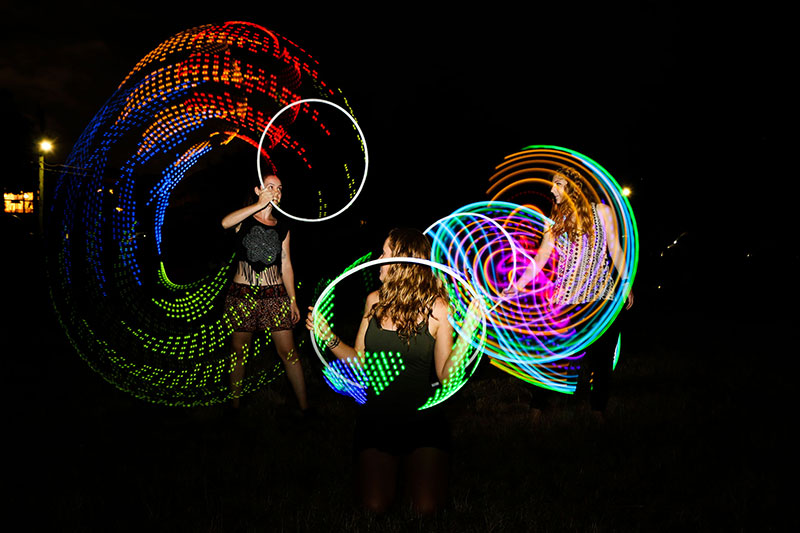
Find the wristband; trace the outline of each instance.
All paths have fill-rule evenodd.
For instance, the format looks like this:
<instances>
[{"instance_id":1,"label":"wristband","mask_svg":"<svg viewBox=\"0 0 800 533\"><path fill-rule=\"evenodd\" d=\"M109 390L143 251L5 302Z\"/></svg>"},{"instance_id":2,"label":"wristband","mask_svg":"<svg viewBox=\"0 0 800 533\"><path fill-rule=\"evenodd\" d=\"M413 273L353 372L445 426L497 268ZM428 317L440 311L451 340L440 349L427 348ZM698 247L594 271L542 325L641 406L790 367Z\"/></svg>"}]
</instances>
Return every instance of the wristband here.
<instances>
[{"instance_id":1,"label":"wristband","mask_svg":"<svg viewBox=\"0 0 800 533\"><path fill-rule=\"evenodd\" d=\"M328 349L332 349L339 345L340 343L340 338L336 337L335 336L334 340L327 342L327 347Z\"/></svg>"}]
</instances>

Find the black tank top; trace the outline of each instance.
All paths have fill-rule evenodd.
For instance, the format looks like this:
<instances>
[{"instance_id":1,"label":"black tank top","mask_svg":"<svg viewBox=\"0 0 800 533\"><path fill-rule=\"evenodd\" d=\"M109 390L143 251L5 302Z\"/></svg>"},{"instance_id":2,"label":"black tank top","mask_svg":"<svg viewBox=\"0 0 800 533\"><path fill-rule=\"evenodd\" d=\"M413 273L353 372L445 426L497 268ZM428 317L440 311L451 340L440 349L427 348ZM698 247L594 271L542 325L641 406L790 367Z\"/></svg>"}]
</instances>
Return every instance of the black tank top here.
<instances>
[{"instance_id":1,"label":"black tank top","mask_svg":"<svg viewBox=\"0 0 800 533\"><path fill-rule=\"evenodd\" d=\"M434 391L431 384L435 376L434 363L434 352L435 340L429 332L427 319L423 321L407 342L401 339L396 331L382 329L374 316L370 321L365 336L366 366L372 381L367 402L364 407L370 411L398 412L415 410L424 404Z\"/></svg>"}]
</instances>

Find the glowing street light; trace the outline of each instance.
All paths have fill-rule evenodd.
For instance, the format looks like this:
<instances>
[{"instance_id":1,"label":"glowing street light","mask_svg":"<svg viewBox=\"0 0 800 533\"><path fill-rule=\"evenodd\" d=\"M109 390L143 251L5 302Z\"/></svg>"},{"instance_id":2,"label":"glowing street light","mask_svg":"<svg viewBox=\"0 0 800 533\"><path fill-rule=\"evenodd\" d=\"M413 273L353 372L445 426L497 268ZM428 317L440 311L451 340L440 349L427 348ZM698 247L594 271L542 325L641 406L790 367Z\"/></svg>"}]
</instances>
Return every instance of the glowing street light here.
<instances>
[{"instance_id":1,"label":"glowing street light","mask_svg":"<svg viewBox=\"0 0 800 533\"><path fill-rule=\"evenodd\" d=\"M38 160L39 172L38 204L38 214L40 234L43 235L44 191L44 154L53 150L53 146L52 142L46 139L42 139L39 144L39 151L40 151Z\"/></svg>"},{"instance_id":2,"label":"glowing street light","mask_svg":"<svg viewBox=\"0 0 800 533\"><path fill-rule=\"evenodd\" d=\"M629 187L623 187L621 193L622 191L623 196L628 197L633 193Z\"/></svg>"}]
</instances>

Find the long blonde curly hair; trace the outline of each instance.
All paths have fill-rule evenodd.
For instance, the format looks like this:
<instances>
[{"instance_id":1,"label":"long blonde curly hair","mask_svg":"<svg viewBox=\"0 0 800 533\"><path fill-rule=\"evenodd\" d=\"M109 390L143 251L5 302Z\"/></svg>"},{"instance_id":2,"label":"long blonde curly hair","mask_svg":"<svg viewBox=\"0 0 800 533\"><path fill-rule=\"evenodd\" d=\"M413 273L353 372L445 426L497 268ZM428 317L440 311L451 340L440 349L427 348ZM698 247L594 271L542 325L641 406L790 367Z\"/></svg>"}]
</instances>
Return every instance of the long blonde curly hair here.
<instances>
[{"instance_id":1,"label":"long blonde curly hair","mask_svg":"<svg viewBox=\"0 0 800 533\"><path fill-rule=\"evenodd\" d=\"M578 171L571 167L564 166L557 169L553 175L553 180L560 176L564 178L566 183L564 200L560 203L554 203L550 217L554 222L551 231L555 238L566 232L570 241L577 241L582 235L593 232L593 224L592 203L584 192L584 179Z\"/></svg>"},{"instance_id":2,"label":"long blonde curly hair","mask_svg":"<svg viewBox=\"0 0 800 533\"><path fill-rule=\"evenodd\" d=\"M374 316L380 325L385 317L393 322L400 338L407 342L416 331L421 321L430 316L435 302L440 297L447 301L447 293L442 283L428 266L410 263L395 263L389 265L383 284L379 291L379 300L370 311L370 317ZM388 245L392 252L393 257L412 257L430 260L431 246L429 239L422 233L415 229L395 228L388 235Z\"/></svg>"}]
</instances>

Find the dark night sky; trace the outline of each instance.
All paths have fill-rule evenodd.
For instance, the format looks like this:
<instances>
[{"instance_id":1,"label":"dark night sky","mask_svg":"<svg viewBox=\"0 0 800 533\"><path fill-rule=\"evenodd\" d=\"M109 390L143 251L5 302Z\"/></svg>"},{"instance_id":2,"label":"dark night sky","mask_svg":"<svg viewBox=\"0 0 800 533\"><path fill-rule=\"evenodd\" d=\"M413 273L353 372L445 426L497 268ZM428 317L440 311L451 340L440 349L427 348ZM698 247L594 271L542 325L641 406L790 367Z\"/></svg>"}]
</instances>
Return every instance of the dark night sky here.
<instances>
[{"instance_id":1,"label":"dark night sky","mask_svg":"<svg viewBox=\"0 0 800 533\"><path fill-rule=\"evenodd\" d=\"M755 219L772 210L777 216L776 229L788 222L787 195L764 190L761 168L781 165L778 132L786 90L783 33L773 29L785 16L762 6L758 13L706 10L667 1L571 4L530 3L521 11L517 3L490 2L475 10L435 8L432 3L373 4L365 9L340 4L275 6L244 9L181 9L165 14L156 3L116 4L80 1L47 8L25 2L4 8L0 61L0 104L5 123L1 154L7 165L2 184L7 187L31 168L29 147L42 132L57 141L58 149L49 160L62 163L77 136L136 62L159 43L179 31L205 23L242 20L258 23L302 45L319 61L328 79L348 96L371 147L371 167L363 213L421 227L468 202L483 199L487 178L503 157L529 144L552 144L572 148L602 163L621 183L633 187L632 203L640 226L644 257L655 254L684 231L703 236L702 250L736 260L743 250L768 246L754 237ZM379 192L388 187L397 192L378 202Z\"/></svg>"}]
</instances>

